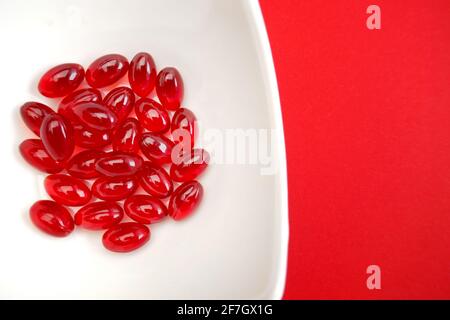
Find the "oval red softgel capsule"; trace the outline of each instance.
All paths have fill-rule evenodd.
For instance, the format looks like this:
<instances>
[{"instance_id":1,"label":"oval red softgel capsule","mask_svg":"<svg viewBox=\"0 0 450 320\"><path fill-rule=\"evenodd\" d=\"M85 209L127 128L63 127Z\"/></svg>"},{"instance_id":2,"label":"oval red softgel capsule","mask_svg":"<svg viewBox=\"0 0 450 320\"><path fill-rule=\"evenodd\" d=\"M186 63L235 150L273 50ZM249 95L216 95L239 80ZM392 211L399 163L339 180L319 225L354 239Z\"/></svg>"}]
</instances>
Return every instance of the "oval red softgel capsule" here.
<instances>
[{"instance_id":1,"label":"oval red softgel capsule","mask_svg":"<svg viewBox=\"0 0 450 320\"><path fill-rule=\"evenodd\" d=\"M103 105L95 102L86 102L77 104L72 107L70 112L75 120L77 122L86 128L93 130L104 131L112 130L115 126L118 121L117 117L110 109Z\"/></svg>"},{"instance_id":2,"label":"oval red softgel capsule","mask_svg":"<svg viewBox=\"0 0 450 320\"><path fill-rule=\"evenodd\" d=\"M119 123L126 119L133 109L135 102L135 96L133 92L130 88L126 87L117 87L109 92L104 99L104 105L112 111L117 117Z\"/></svg>"},{"instance_id":3,"label":"oval red softgel capsule","mask_svg":"<svg viewBox=\"0 0 450 320\"><path fill-rule=\"evenodd\" d=\"M159 72L157 76L156 85L156 90L159 100L164 107L170 110L175 110L179 108L183 99L184 93L184 86L182 78L179 72L176 68L172 67L166 67Z\"/></svg>"},{"instance_id":4,"label":"oval red softgel capsule","mask_svg":"<svg viewBox=\"0 0 450 320\"><path fill-rule=\"evenodd\" d=\"M104 233L102 240L104 246L109 250L115 252L129 252L137 249L141 247L149 241L150 237L150 229L146 226L142 224L135 222L125 222L113 226Z\"/></svg>"},{"instance_id":5,"label":"oval red softgel capsule","mask_svg":"<svg viewBox=\"0 0 450 320\"><path fill-rule=\"evenodd\" d=\"M151 132L158 133L163 133L168 131L170 127L170 118L168 112L157 102L151 99L146 98L142 98L137 101L135 108L136 115L140 122L144 128Z\"/></svg>"},{"instance_id":6,"label":"oval red softgel capsule","mask_svg":"<svg viewBox=\"0 0 450 320\"><path fill-rule=\"evenodd\" d=\"M142 187L146 192L153 196L160 198L165 198L169 196L173 190L173 184L168 173L161 167L153 164L149 162L145 162L142 168L139 172L139 180Z\"/></svg>"},{"instance_id":7,"label":"oval red softgel capsule","mask_svg":"<svg viewBox=\"0 0 450 320\"><path fill-rule=\"evenodd\" d=\"M197 133L197 121L196 117L193 112L186 108L179 108L173 115L171 122L171 130L173 139L175 143L182 142L185 137L189 137L190 141L191 149L195 144L195 140Z\"/></svg>"},{"instance_id":8,"label":"oval red softgel capsule","mask_svg":"<svg viewBox=\"0 0 450 320\"><path fill-rule=\"evenodd\" d=\"M87 205L78 210L74 218L75 224L80 226L86 229L93 230L98 230L107 229L119 223L122 219L124 215L122 207L116 203L112 202L101 201L99 202L94 202Z\"/></svg>"},{"instance_id":9,"label":"oval red softgel capsule","mask_svg":"<svg viewBox=\"0 0 450 320\"><path fill-rule=\"evenodd\" d=\"M76 145L83 148L99 148L104 147L111 143L111 131L102 131L94 130L86 128L80 124L75 124L73 128L74 130L74 140Z\"/></svg>"},{"instance_id":10,"label":"oval red softgel capsule","mask_svg":"<svg viewBox=\"0 0 450 320\"><path fill-rule=\"evenodd\" d=\"M27 102L21 106L20 111L22 119L26 126L38 136L40 136L40 128L43 121L45 117L49 114L55 113L51 108L41 103L37 102Z\"/></svg>"},{"instance_id":11,"label":"oval red softgel capsule","mask_svg":"<svg viewBox=\"0 0 450 320\"><path fill-rule=\"evenodd\" d=\"M84 179L92 179L100 176L95 167L96 161L106 153L102 151L93 149L95 150L86 150L79 153L72 157L68 162L66 166L67 172L71 175L77 178Z\"/></svg>"},{"instance_id":12,"label":"oval red softgel capsule","mask_svg":"<svg viewBox=\"0 0 450 320\"><path fill-rule=\"evenodd\" d=\"M74 150L75 142L73 129L71 123L62 116L56 113L48 114L43 120L40 131L41 140L49 155L55 160L59 162L64 162L70 158Z\"/></svg>"},{"instance_id":13,"label":"oval red softgel capsule","mask_svg":"<svg viewBox=\"0 0 450 320\"><path fill-rule=\"evenodd\" d=\"M103 200L112 201L117 201L125 199L132 195L136 190L138 186L138 179L133 176L118 176L116 177L101 177L96 180L92 186L92 194L96 197Z\"/></svg>"},{"instance_id":14,"label":"oval red softgel capsule","mask_svg":"<svg viewBox=\"0 0 450 320\"><path fill-rule=\"evenodd\" d=\"M142 153L152 162L159 165L166 164L171 162L172 149L174 144L170 139L165 136L157 134L147 132L147 133L142 134L140 141L140 145Z\"/></svg>"},{"instance_id":15,"label":"oval red softgel capsule","mask_svg":"<svg viewBox=\"0 0 450 320\"><path fill-rule=\"evenodd\" d=\"M91 192L88 186L81 180L68 175L60 174L53 174L47 176L44 181L44 186L49 196L58 203L62 205L71 206L81 206L87 204L91 198Z\"/></svg>"},{"instance_id":16,"label":"oval red softgel capsule","mask_svg":"<svg viewBox=\"0 0 450 320\"><path fill-rule=\"evenodd\" d=\"M19 149L22 156L30 165L39 170L43 172L52 174L57 173L63 170L64 166L53 159L48 153L43 144L41 140L37 139L27 139L20 144Z\"/></svg>"},{"instance_id":17,"label":"oval red softgel capsule","mask_svg":"<svg viewBox=\"0 0 450 320\"><path fill-rule=\"evenodd\" d=\"M170 170L170 176L174 181L181 182L185 182L191 180L193 180L201 174L202 174L208 165L210 158L209 154L206 150L202 149L194 149L189 152L185 153L177 162L172 164Z\"/></svg>"},{"instance_id":18,"label":"oval red softgel capsule","mask_svg":"<svg viewBox=\"0 0 450 320\"><path fill-rule=\"evenodd\" d=\"M143 163L142 159L139 155L130 153L118 152L114 151L105 154L104 156L98 159L95 165L97 171L102 175L111 177L116 176L128 176L136 174L141 168Z\"/></svg>"},{"instance_id":19,"label":"oval red softgel capsule","mask_svg":"<svg viewBox=\"0 0 450 320\"><path fill-rule=\"evenodd\" d=\"M203 195L203 187L199 182L195 181L190 181L184 183L177 188L172 194L169 202L168 209L169 216L170 216L175 220L180 220L184 219L190 215L198 206L202 199Z\"/></svg>"},{"instance_id":20,"label":"oval red softgel capsule","mask_svg":"<svg viewBox=\"0 0 450 320\"><path fill-rule=\"evenodd\" d=\"M84 78L85 73L83 68L81 65L72 63L66 63L54 67L47 71L41 78L38 85L38 89L41 94L47 97L53 98L58 97L62 97L74 91L80 85Z\"/></svg>"},{"instance_id":21,"label":"oval red softgel capsule","mask_svg":"<svg viewBox=\"0 0 450 320\"><path fill-rule=\"evenodd\" d=\"M59 104L58 108L58 112L67 118L67 119L72 120L73 117L71 109L73 106L79 103L93 102L100 103L102 102L102 98L101 93L99 90L92 88L86 88L84 89L80 89L73 92L63 98Z\"/></svg>"},{"instance_id":22,"label":"oval red softgel capsule","mask_svg":"<svg viewBox=\"0 0 450 320\"><path fill-rule=\"evenodd\" d=\"M120 79L127 73L129 65L128 60L124 56L117 54L108 54L100 57L90 64L86 72L86 80L90 86L96 88L100 88L105 87L111 85L116 82Z\"/></svg>"},{"instance_id":23,"label":"oval red softgel capsule","mask_svg":"<svg viewBox=\"0 0 450 320\"><path fill-rule=\"evenodd\" d=\"M146 195L135 195L126 199L124 205L124 209L127 216L136 221L140 223L147 224L155 223L160 221L167 216L167 210L165 206L162 201L154 197Z\"/></svg>"},{"instance_id":24,"label":"oval red softgel capsule","mask_svg":"<svg viewBox=\"0 0 450 320\"><path fill-rule=\"evenodd\" d=\"M64 207L57 203L53 201L47 200L41 200L34 203L29 210L29 214L32 222L36 226L41 230L51 235L58 237L64 237L70 234L74 229L74 222L72 217L69 211Z\"/></svg>"},{"instance_id":25,"label":"oval red softgel capsule","mask_svg":"<svg viewBox=\"0 0 450 320\"><path fill-rule=\"evenodd\" d=\"M153 90L155 86L156 78L156 68L155 63L151 55L145 52L140 52L135 55L131 61L128 73L129 82L131 87L136 94L141 97L147 97Z\"/></svg>"},{"instance_id":26,"label":"oval red softgel capsule","mask_svg":"<svg viewBox=\"0 0 450 320\"><path fill-rule=\"evenodd\" d=\"M114 151L119 151L123 152L136 153L139 151L139 141L141 134L141 126L138 120L134 118L128 118L121 124L117 127L112 138L112 146Z\"/></svg>"}]
</instances>

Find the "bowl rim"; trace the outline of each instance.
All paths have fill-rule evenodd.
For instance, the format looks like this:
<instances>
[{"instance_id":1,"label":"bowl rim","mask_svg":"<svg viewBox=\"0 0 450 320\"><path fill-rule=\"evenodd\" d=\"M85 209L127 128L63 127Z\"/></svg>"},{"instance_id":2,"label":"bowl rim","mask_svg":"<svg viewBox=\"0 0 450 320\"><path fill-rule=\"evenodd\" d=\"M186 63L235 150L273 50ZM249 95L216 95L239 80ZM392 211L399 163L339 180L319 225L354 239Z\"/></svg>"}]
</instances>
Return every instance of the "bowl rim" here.
<instances>
[{"instance_id":1,"label":"bowl rim","mask_svg":"<svg viewBox=\"0 0 450 320\"><path fill-rule=\"evenodd\" d=\"M261 8L258 0L247 0L246 3L248 10L256 28L257 48L261 55L263 74L267 79L269 102L273 109L275 126L276 142L280 152L276 153L278 169L278 177L277 182L280 192L280 215L281 233L280 246L278 251L280 254L276 262L276 279L274 287L268 295L270 299L279 300L283 298L286 278L288 253L289 233L288 198L287 176L286 153L283 122L277 81L273 58L269 40Z\"/></svg>"}]
</instances>

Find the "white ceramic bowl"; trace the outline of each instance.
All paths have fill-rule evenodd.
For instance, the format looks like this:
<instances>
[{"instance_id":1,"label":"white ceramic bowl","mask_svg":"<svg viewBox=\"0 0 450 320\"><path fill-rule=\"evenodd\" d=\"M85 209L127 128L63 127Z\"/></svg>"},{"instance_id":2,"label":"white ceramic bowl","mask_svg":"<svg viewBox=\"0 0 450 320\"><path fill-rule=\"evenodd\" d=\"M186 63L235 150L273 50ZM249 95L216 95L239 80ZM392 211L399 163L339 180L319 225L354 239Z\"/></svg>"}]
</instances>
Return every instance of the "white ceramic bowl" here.
<instances>
[{"instance_id":1,"label":"white ceramic bowl","mask_svg":"<svg viewBox=\"0 0 450 320\"><path fill-rule=\"evenodd\" d=\"M1 151L0 163L2 170L0 236L0 298L83 299L107 298L144 299L277 299L282 297L285 279L288 233L286 169L282 122L276 80L267 36L258 2L249 0L154 0L52 0L30 1L0 1L0 37L3 48L0 52L1 124ZM184 103L196 113L202 130L235 128L250 129L275 129L273 159L278 169L276 174L262 176L259 164L212 164L200 180L206 189L202 204L193 216L179 223L169 220L151 227L152 239L145 247L128 254L116 254L103 249L101 242L101 233L77 230L67 238L53 238L37 230L28 219L28 209L34 201L47 197L42 189L42 175L28 166L18 153L18 145L24 139L33 136L20 121L19 106L27 100L36 100L55 106L57 102L41 97L36 89L38 78L48 67L65 62L77 62L86 66L98 56L109 53L121 53L130 58L139 50L152 53L158 67L176 66L183 75L186 93Z\"/></svg>"}]
</instances>

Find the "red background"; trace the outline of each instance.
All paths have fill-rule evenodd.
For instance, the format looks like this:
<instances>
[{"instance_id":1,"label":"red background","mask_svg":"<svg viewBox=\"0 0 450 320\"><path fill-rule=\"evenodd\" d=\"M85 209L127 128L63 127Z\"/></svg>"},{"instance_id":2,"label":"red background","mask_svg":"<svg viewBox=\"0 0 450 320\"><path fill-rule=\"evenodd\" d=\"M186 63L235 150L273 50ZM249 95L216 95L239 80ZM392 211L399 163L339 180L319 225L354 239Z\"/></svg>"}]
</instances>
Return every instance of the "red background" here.
<instances>
[{"instance_id":1,"label":"red background","mask_svg":"<svg viewBox=\"0 0 450 320\"><path fill-rule=\"evenodd\" d=\"M345 298L349 299L450 298L450 0L428 0L350 1L328 0L260 0L271 43L280 91L287 150L290 221L290 236L288 270L285 294L286 299ZM366 267L372 264L381 266L381 290L368 290L366 286ZM366 26L366 9L372 3L381 7L381 30L369 30Z\"/></svg>"}]
</instances>

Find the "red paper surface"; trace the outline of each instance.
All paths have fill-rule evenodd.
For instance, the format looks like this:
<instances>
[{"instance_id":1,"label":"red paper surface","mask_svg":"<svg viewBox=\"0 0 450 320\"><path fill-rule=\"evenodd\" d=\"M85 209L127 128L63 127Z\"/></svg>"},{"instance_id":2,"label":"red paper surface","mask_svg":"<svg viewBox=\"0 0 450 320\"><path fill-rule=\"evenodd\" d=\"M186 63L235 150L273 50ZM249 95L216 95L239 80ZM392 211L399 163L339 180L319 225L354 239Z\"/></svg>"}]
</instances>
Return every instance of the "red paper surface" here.
<instances>
[{"instance_id":1,"label":"red paper surface","mask_svg":"<svg viewBox=\"0 0 450 320\"><path fill-rule=\"evenodd\" d=\"M450 0L341 1L337 0L260 0L271 43L280 91L287 150L290 223L289 261L285 295L287 299L306 299L344 298L349 299L450 298ZM366 26L366 7L376 3L381 9L381 30L369 30ZM381 266L381 290L369 290L366 285L366 267L373 264Z\"/></svg>"}]
</instances>

